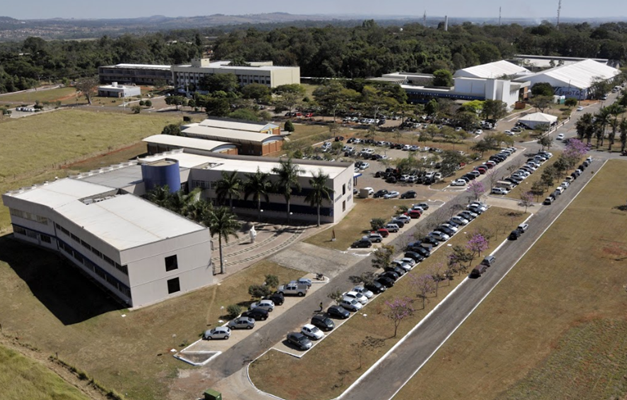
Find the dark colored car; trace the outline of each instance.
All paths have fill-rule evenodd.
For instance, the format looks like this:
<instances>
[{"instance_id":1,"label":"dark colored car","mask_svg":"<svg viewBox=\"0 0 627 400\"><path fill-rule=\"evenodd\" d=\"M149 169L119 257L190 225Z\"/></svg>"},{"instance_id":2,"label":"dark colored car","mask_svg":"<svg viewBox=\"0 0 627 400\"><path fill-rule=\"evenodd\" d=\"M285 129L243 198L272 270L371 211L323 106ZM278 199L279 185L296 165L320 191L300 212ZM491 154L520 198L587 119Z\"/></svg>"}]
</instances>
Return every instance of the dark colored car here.
<instances>
[{"instance_id":1,"label":"dark colored car","mask_svg":"<svg viewBox=\"0 0 627 400\"><path fill-rule=\"evenodd\" d=\"M366 239L361 239L351 244L351 247L354 248L367 248L372 247L372 243L370 240Z\"/></svg>"},{"instance_id":2,"label":"dark colored car","mask_svg":"<svg viewBox=\"0 0 627 400\"><path fill-rule=\"evenodd\" d=\"M462 178L466 178L471 181L476 179L476 176L471 174L466 174L462 176Z\"/></svg>"},{"instance_id":3,"label":"dark colored car","mask_svg":"<svg viewBox=\"0 0 627 400\"><path fill-rule=\"evenodd\" d=\"M509 240L516 240L521 236L522 232L522 230L518 228L516 228L516 229L512 231L508 237Z\"/></svg>"},{"instance_id":4,"label":"dark colored car","mask_svg":"<svg viewBox=\"0 0 627 400\"><path fill-rule=\"evenodd\" d=\"M268 317L268 311L260 308L254 308L254 309L244 312L241 316L255 319L257 321L262 320L266 320Z\"/></svg>"},{"instance_id":5,"label":"dark colored car","mask_svg":"<svg viewBox=\"0 0 627 400\"><path fill-rule=\"evenodd\" d=\"M346 319L350 316L350 312L342 307L338 305L330 306L327 310L327 315L332 318L342 319Z\"/></svg>"},{"instance_id":6,"label":"dark colored car","mask_svg":"<svg viewBox=\"0 0 627 400\"><path fill-rule=\"evenodd\" d=\"M417 206L421 207L425 211L429 209L429 204L428 204L424 202L420 202L422 203L418 203Z\"/></svg>"},{"instance_id":7,"label":"dark colored car","mask_svg":"<svg viewBox=\"0 0 627 400\"><path fill-rule=\"evenodd\" d=\"M474 206L472 206L468 208L468 210L474 213L479 214L479 215L483 213L483 211L480 207Z\"/></svg>"},{"instance_id":8,"label":"dark colored car","mask_svg":"<svg viewBox=\"0 0 627 400\"><path fill-rule=\"evenodd\" d=\"M266 297L265 299L273 301L274 304L277 305L282 305L284 302L284 296L282 293L278 293L278 292Z\"/></svg>"},{"instance_id":9,"label":"dark colored car","mask_svg":"<svg viewBox=\"0 0 627 400\"><path fill-rule=\"evenodd\" d=\"M402 268L398 266L394 266L396 267L388 267L384 270L387 272L392 272L396 273L399 277L405 274L407 271Z\"/></svg>"},{"instance_id":10,"label":"dark colored car","mask_svg":"<svg viewBox=\"0 0 627 400\"><path fill-rule=\"evenodd\" d=\"M373 198L380 198L382 197L386 194L388 194L388 190L384 189L382 189L378 191L373 195Z\"/></svg>"},{"instance_id":11,"label":"dark colored car","mask_svg":"<svg viewBox=\"0 0 627 400\"><path fill-rule=\"evenodd\" d=\"M313 316L311 320L311 324L317 327L323 331L330 331L334 329L335 325L333 321L330 318L323 314L318 314Z\"/></svg>"},{"instance_id":12,"label":"dark colored car","mask_svg":"<svg viewBox=\"0 0 627 400\"><path fill-rule=\"evenodd\" d=\"M307 350L312 347L312 343L304 334L297 332L292 332L287 335L287 342L292 345L301 350Z\"/></svg>"},{"instance_id":13,"label":"dark colored car","mask_svg":"<svg viewBox=\"0 0 627 400\"><path fill-rule=\"evenodd\" d=\"M415 261L418 263L424 260L424 256L415 251L408 251L404 253L404 257L413 259Z\"/></svg>"},{"instance_id":14,"label":"dark colored car","mask_svg":"<svg viewBox=\"0 0 627 400\"><path fill-rule=\"evenodd\" d=\"M410 210L405 214L408 215L410 218L415 219L416 219L420 217L422 213L421 214L420 210Z\"/></svg>"},{"instance_id":15,"label":"dark colored car","mask_svg":"<svg viewBox=\"0 0 627 400\"><path fill-rule=\"evenodd\" d=\"M434 246L437 246L441 243L439 241L429 235L421 240L422 243L425 243L430 244Z\"/></svg>"},{"instance_id":16,"label":"dark colored car","mask_svg":"<svg viewBox=\"0 0 627 400\"><path fill-rule=\"evenodd\" d=\"M430 250L424 247L417 247L413 250L416 254L417 252L421 257L426 258L430 256Z\"/></svg>"},{"instance_id":17,"label":"dark colored car","mask_svg":"<svg viewBox=\"0 0 627 400\"><path fill-rule=\"evenodd\" d=\"M401 195L401 199L417 198L417 194L415 191L411 191L411 190L406 192Z\"/></svg>"},{"instance_id":18,"label":"dark colored car","mask_svg":"<svg viewBox=\"0 0 627 400\"><path fill-rule=\"evenodd\" d=\"M379 277L386 277L395 281L399 279L400 277L401 276L397 273L393 271L388 270L380 274Z\"/></svg>"},{"instance_id":19,"label":"dark colored car","mask_svg":"<svg viewBox=\"0 0 627 400\"><path fill-rule=\"evenodd\" d=\"M386 287L386 288L390 288L394 286L395 282L394 280L388 277L384 276L380 276L374 281L376 282Z\"/></svg>"},{"instance_id":20,"label":"dark colored car","mask_svg":"<svg viewBox=\"0 0 627 400\"><path fill-rule=\"evenodd\" d=\"M390 176L386 178L386 183L397 183L397 178L394 176ZM383 195L382 195L378 197L383 197ZM387 190L386 193L387 195ZM375 196L376 198L376 195Z\"/></svg>"},{"instance_id":21,"label":"dark colored car","mask_svg":"<svg viewBox=\"0 0 627 400\"><path fill-rule=\"evenodd\" d=\"M448 227L443 226L439 226L435 229L446 234L452 237L456 232Z\"/></svg>"},{"instance_id":22,"label":"dark colored car","mask_svg":"<svg viewBox=\"0 0 627 400\"><path fill-rule=\"evenodd\" d=\"M364 285L365 288L371 291L375 294L378 294L384 292L387 288L387 287L376 281L372 281L374 282Z\"/></svg>"}]
</instances>

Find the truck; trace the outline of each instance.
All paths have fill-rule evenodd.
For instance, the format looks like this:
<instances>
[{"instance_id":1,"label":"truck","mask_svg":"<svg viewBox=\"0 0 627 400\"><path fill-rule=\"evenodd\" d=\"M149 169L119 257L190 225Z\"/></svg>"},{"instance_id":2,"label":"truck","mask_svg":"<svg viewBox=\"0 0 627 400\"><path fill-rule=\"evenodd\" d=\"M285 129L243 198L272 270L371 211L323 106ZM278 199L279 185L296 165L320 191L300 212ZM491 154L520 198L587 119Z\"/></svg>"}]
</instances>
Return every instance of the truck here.
<instances>
[{"instance_id":1,"label":"truck","mask_svg":"<svg viewBox=\"0 0 627 400\"><path fill-rule=\"evenodd\" d=\"M279 286L277 292L287 296L287 295L298 296L302 297L306 295L308 290L308 285L301 283L295 282L291 282L284 285Z\"/></svg>"}]
</instances>

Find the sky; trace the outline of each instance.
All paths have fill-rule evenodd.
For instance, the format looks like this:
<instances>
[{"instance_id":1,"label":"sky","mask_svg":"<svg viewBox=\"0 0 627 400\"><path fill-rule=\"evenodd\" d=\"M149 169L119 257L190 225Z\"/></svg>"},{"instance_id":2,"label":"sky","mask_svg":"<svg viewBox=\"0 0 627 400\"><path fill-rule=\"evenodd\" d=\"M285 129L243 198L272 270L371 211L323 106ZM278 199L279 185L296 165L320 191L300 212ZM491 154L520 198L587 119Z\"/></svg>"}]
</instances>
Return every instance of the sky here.
<instances>
[{"instance_id":1,"label":"sky","mask_svg":"<svg viewBox=\"0 0 627 400\"><path fill-rule=\"evenodd\" d=\"M209 0L186 0L179 2L168 0L123 0L30 0L25 3L18 1L7 0L0 10L0 16L6 16L18 19L81 18L97 19L104 18L130 18L162 15L170 17L227 14L231 15L282 12L293 14L320 14L367 15L421 17L426 10L427 16L437 16L485 18L497 18L501 6L503 18L555 18L557 13L558 0L524 0L520 1L486 0L471 1L465 0L315 0L304 1L300 0L239 0L231 1ZM562 0L561 17L574 18L623 17L627 16L627 1L623 0Z\"/></svg>"}]
</instances>

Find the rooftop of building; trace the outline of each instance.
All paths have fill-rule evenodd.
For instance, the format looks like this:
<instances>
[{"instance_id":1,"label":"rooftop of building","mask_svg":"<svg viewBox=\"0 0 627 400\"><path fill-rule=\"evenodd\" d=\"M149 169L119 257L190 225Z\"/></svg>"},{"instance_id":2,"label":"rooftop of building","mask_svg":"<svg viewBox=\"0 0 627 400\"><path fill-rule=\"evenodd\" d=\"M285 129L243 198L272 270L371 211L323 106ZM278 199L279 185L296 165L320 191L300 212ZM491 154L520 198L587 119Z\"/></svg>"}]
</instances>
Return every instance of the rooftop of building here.
<instances>
[{"instance_id":1,"label":"rooftop of building","mask_svg":"<svg viewBox=\"0 0 627 400\"><path fill-rule=\"evenodd\" d=\"M591 59L587 59L572 64L564 65L539 72L531 74L527 74L516 79L518 81L524 81L536 77L548 77L561 82L566 85L581 89L589 88L595 80L599 78L605 80L612 78L620 73L620 70Z\"/></svg>"},{"instance_id":2,"label":"rooftop of building","mask_svg":"<svg viewBox=\"0 0 627 400\"><path fill-rule=\"evenodd\" d=\"M198 124L200 126L213 127L225 129L230 129L260 133L268 130L278 128L279 126L275 124L269 123L264 123L246 122L223 119L213 119L209 118L202 121Z\"/></svg>"},{"instance_id":3,"label":"rooftop of building","mask_svg":"<svg viewBox=\"0 0 627 400\"><path fill-rule=\"evenodd\" d=\"M529 72L529 70L525 68L504 60L483 64L462 69L455 72L454 77L469 75L480 78L500 78L504 76L510 76Z\"/></svg>"},{"instance_id":4,"label":"rooftop of building","mask_svg":"<svg viewBox=\"0 0 627 400\"><path fill-rule=\"evenodd\" d=\"M275 140L280 140L282 136L286 136L286 134L278 135L271 135L263 133L221 128L206 126L202 126L195 124L190 124L183 128L182 132L186 135L196 136L209 138L215 140L236 143L254 143L258 144Z\"/></svg>"},{"instance_id":5,"label":"rooftop of building","mask_svg":"<svg viewBox=\"0 0 627 400\"><path fill-rule=\"evenodd\" d=\"M171 146L208 151L212 152L224 148L231 148L236 146L227 142L196 138L158 134L143 139L144 142Z\"/></svg>"},{"instance_id":6,"label":"rooftop of building","mask_svg":"<svg viewBox=\"0 0 627 400\"><path fill-rule=\"evenodd\" d=\"M101 66L101 68L117 68L121 69L125 68L142 69L150 69L165 70L169 70L171 69L171 65L162 65L142 64L141 64L120 63L115 65Z\"/></svg>"},{"instance_id":7,"label":"rooftop of building","mask_svg":"<svg viewBox=\"0 0 627 400\"><path fill-rule=\"evenodd\" d=\"M296 66L285 66L263 65L236 66L228 65L232 62L225 59L225 61L213 61L209 63L205 66L199 67L195 67L191 64L183 64L172 66L178 68L186 68L221 69L226 69L249 70L253 71L266 70L280 70L285 69L300 68Z\"/></svg>"}]
</instances>

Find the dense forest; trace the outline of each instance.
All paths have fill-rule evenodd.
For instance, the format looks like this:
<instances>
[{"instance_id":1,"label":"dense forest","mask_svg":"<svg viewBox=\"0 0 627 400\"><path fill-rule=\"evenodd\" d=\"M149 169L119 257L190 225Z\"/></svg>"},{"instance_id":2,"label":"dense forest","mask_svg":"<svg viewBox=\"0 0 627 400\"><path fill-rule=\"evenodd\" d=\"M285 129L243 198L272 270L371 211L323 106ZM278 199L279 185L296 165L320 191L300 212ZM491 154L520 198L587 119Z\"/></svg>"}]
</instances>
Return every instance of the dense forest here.
<instances>
[{"instance_id":1,"label":"dense forest","mask_svg":"<svg viewBox=\"0 0 627 400\"><path fill-rule=\"evenodd\" d=\"M218 35L211 43L198 30L176 31L137 36L125 35L115 39L105 36L97 40L79 41L47 41L31 37L20 43L4 43L0 45L0 92L14 91L32 87L43 81L59 81L97 74L97 66L121 63L140 63L171 64L184 63L206 51L213 51L213 59L233 59L253 61L270 60L277 65L299 65L302 76L355 78L375 76L394 71L427 72L443 69L451 70L510 57L514 54L528 54L607 58L620 61L627 61L627 23L609 23L593 26L586 23L560 25L559 31L549 23L528 27L513 24L500 26L466 23L450 26L447 32L441 26L434 28L415 23L398 26L380 26L370 19L355 27L330 26L322 27L280 27L269 31L252 28L236 30Z\"/></svg>"}]
</instances>

